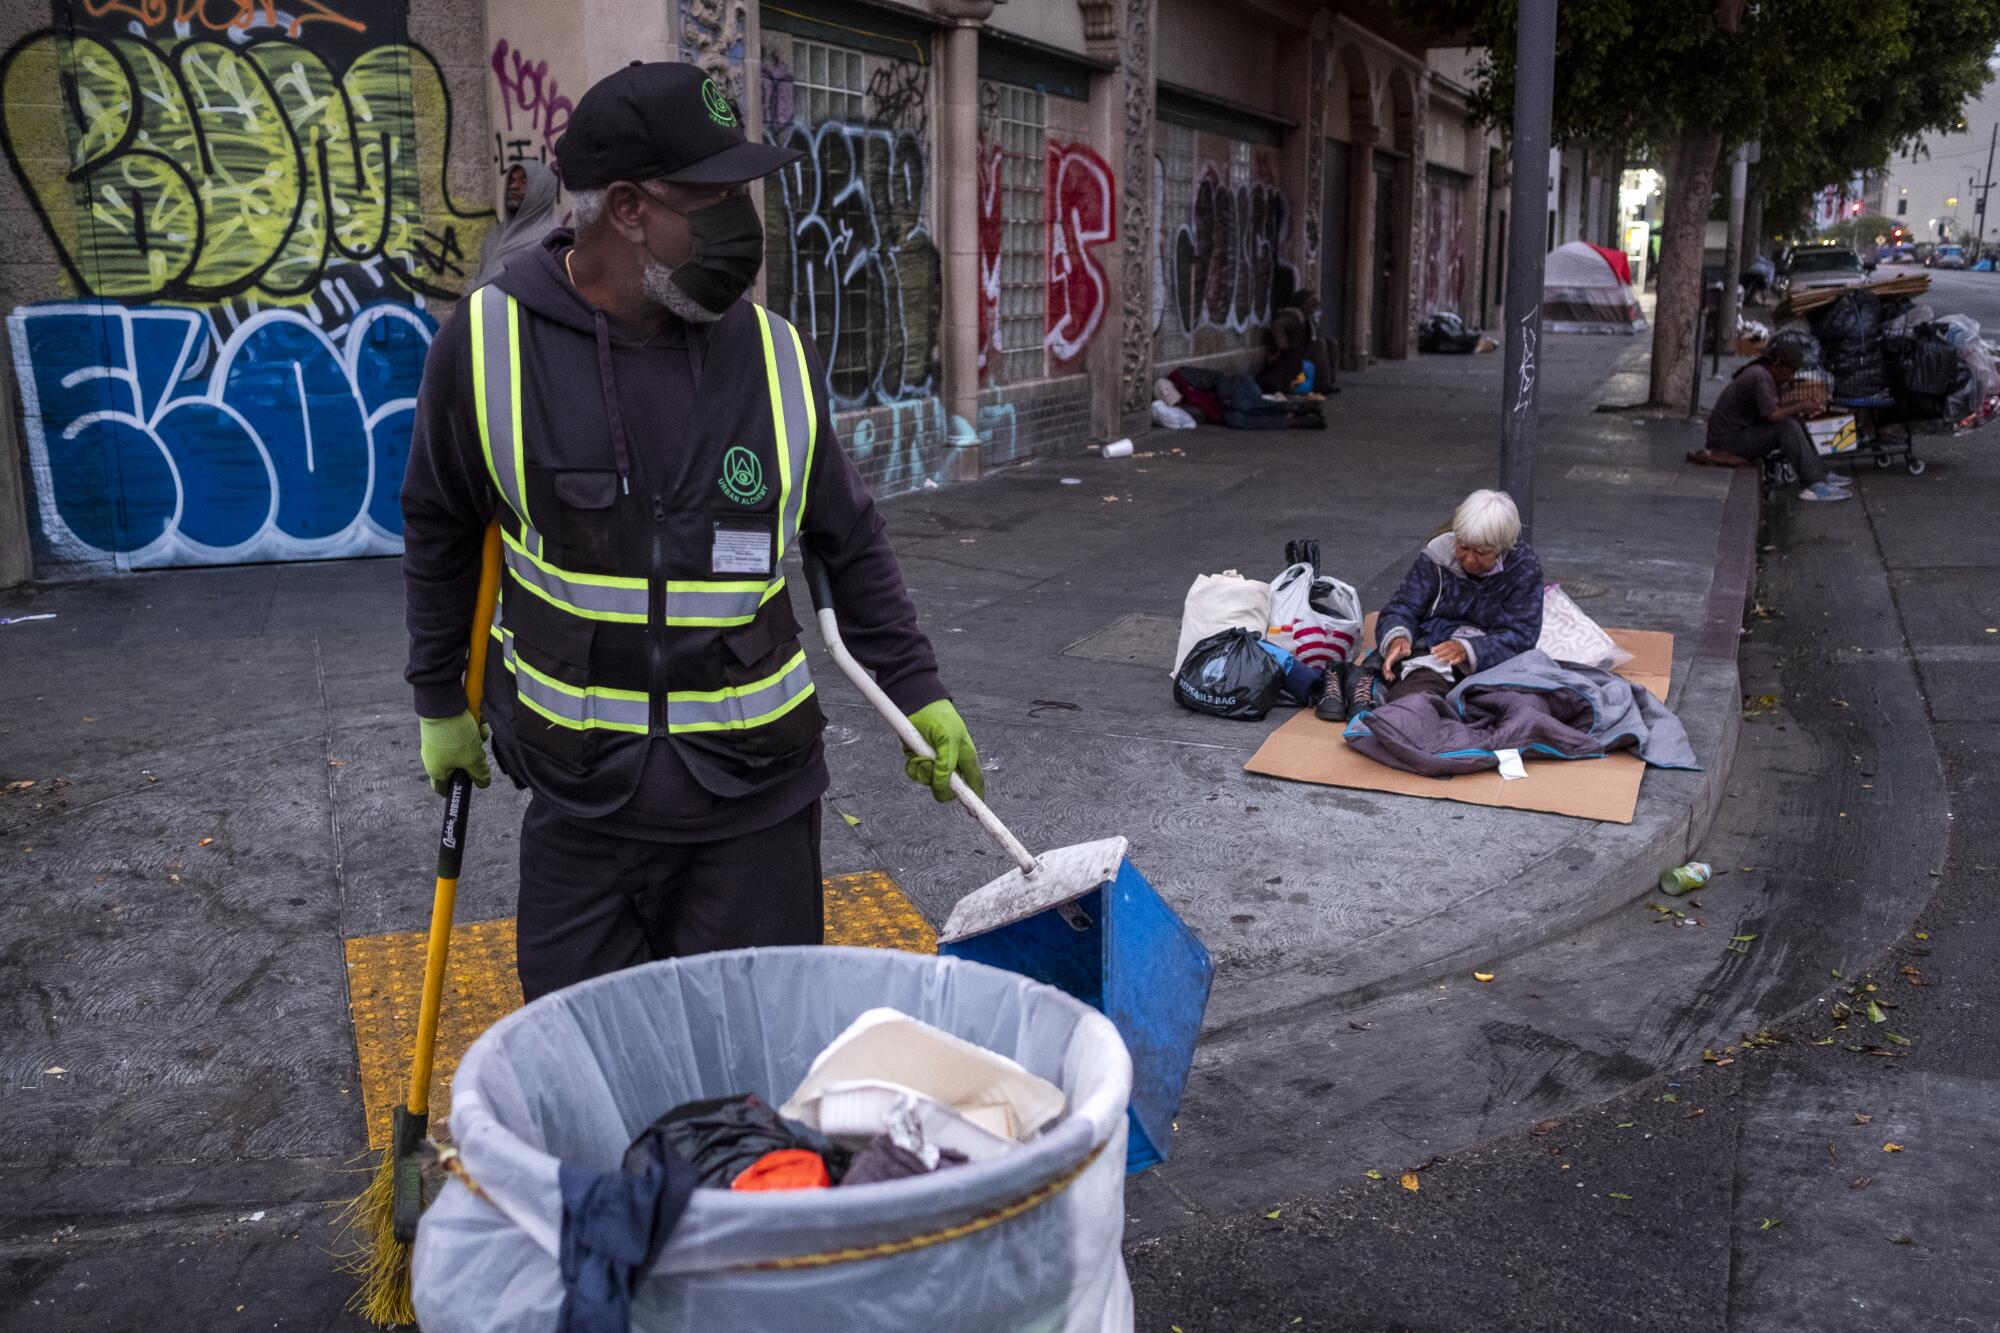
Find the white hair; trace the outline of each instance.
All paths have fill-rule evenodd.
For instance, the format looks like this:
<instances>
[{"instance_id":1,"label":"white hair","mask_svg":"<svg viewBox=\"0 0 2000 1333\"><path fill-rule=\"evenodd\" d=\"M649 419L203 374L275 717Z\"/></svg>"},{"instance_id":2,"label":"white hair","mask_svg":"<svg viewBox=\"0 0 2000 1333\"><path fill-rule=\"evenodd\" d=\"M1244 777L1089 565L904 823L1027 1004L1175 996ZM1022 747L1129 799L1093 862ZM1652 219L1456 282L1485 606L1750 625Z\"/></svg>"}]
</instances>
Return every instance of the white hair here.
<instances>
[{"instance_id":1,"label":"white hair","mask_svg":"<svg viewBox=\"0 0 2000 1333\"><path fill-rule=\"evenodd\" d=\"M1482 489L1471 493L1457 508L1452 523L1453 536L1466 547L1485 552L1502 553L1511 549L1521 536L1521 519L1515 502L1506 492Z\"/></svg>"},{"instance_id":2,"label":"white hair","mask_svg":"<svg viewBox=\"0 0 2000 1333\"><path fill-rule=\"evenodd\" d=\"M599 189L571 191L571 224L576 234L580 235L592 229L602 215L605 201L605 190Z\"/></svg>"}]
</instances>

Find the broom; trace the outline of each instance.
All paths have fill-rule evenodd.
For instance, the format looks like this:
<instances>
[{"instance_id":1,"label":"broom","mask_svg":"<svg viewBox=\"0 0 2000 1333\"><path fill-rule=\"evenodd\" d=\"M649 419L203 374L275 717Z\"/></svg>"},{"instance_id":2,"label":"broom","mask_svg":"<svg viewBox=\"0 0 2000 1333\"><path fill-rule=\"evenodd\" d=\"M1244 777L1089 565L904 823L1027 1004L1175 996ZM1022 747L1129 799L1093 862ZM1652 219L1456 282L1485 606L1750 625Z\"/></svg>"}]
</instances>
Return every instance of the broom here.
<instances>
[{"instance_id":1,"label":"broom","mask_svg":"<svg viewBox=\"0 0 2000 1333\"><path fill-rule=\"evenodd\" d=\"M470 775L459 769L450 778L441 833L418 1028L406 1100L392 1111L392 1141L379 1159L367 1189L348 1205L343 1217L347 1234L359 1233L363 1242L342 1266L361 1283L349 1305L379 1328L416 1322L411 1293L412 1245L424 1203L420 1149L427 1136L429 1094L440 1008L472 787ZM496 524L486 530L465 682L468 707L476 722L481 710L485 662L501 567L501 534Z\"/></svg>"}]
</instances>

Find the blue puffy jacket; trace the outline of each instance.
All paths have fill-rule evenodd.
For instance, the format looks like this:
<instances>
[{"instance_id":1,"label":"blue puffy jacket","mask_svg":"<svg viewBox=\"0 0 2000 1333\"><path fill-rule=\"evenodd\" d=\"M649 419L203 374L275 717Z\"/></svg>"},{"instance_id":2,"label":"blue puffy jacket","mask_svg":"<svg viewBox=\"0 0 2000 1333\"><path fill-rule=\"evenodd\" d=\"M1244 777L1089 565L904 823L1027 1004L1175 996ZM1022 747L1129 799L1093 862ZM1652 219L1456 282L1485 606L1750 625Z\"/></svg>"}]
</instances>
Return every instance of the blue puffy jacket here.
<instances>
[{"instance_id":1,"label":"blue puffy jacket","mask_svg":"<svg viewBox=\"0 0 2000 1333\"><path fill-rule=\"evenodd\" d=\"M1454 535L1446 533L1430 541L1377 619L1377 646L1384 646L1399 633L1428 648L1451 638L1463 641L1470 656L1468 673L1496 666L1536 646L1541 630L1544 580L1538 557L1525 541L1517 542L1491 574L1475 577L1467 574L1456 560Z\"/></svg>"}]
</instances>

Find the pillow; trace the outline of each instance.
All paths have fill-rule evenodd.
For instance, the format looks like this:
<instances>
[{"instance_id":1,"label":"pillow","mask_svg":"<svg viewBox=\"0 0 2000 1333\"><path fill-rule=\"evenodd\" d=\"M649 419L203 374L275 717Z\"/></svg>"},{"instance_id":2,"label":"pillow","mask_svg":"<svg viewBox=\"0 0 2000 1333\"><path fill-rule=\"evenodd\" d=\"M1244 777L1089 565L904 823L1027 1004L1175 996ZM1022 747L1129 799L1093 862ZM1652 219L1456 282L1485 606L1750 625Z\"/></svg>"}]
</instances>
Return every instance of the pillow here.
<instances>
[{"instance_id":1,"label":"pillow","mask_svg":"<svg viewBox=\"0 0 2000 1333\"><path fill-rule=\"evenodd\" d=\"M1552 583L1545 587L1542 625L1536 648L1558 662L1610 670L1629 660L1632 654L1620 648L1605 631L1585 614L1558 584Z\"/></svg>"}]
</instances>

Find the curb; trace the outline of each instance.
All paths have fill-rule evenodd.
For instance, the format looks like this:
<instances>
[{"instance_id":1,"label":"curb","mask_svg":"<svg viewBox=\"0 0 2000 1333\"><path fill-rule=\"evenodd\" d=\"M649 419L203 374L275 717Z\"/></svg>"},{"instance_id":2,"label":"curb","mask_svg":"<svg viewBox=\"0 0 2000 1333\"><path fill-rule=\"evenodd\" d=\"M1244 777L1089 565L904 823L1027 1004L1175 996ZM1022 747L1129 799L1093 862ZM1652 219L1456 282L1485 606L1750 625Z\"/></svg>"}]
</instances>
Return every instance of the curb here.
<instances>
[{"instance_id":1,"label":"curb","mask_svg":"<svg viewBox=\"0 0 2000 1333\"><path fill-rule=\"evenodd\" d=\"M1733 473L1717 540L1715 570L1703 625L1670 695L1705 768L1697 773L1649 770L1643 782L1640 813L1630 825L1590 823L1535 862L1515 882L1493 885L1433 916L1396 927L1341 955L1305 962L1256 977L1257 984L1217 992L1202 1039L1204 1045L1252 1037L1269 1022L1356 1008L1387 995L1508 959L1607 917L1650 893L1662 868L1683 862L1707 835L1727 787L1741 728L1741 692L1736 654L1743 613L1749 602L1755 578L1759 478L1748 468ZM1240 1001L1276 989L1268 983L1286 975L1338 977L1338 989L1304 1000L1265 1006ZM1390 962L1417 954L1423 940L1430 942L1418 964ZM1499 894L1509 895L1499 913L1490 909Z\"/></svg>"}]
</instances>

